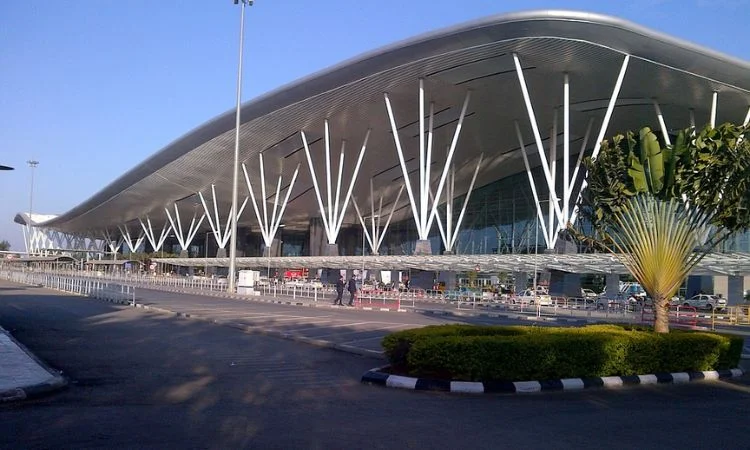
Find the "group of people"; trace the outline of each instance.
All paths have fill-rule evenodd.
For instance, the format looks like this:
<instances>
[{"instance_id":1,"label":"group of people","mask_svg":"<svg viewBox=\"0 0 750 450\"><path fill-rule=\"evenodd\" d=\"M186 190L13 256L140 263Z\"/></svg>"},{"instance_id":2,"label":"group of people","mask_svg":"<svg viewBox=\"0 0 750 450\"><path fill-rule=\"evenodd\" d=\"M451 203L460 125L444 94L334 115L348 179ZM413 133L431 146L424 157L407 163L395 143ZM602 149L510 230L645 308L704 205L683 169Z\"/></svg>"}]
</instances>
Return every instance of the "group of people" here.
<instances>
[{"instance_id":1,"label":"group of people","mask_svg":"<svg viewBox=\"0 0 750 450\"><path fill-rule=\"evenodd\" d=\"M349 291L350 295L348 306L354 306L354 300L357 289L355 276L353 274L348 283L345 280L343 275L341 275L336 283L336 288L337 296L333 304L338 305L344 306L342 302L343 293L345 288Z\"/></svg>"}]
</instances>

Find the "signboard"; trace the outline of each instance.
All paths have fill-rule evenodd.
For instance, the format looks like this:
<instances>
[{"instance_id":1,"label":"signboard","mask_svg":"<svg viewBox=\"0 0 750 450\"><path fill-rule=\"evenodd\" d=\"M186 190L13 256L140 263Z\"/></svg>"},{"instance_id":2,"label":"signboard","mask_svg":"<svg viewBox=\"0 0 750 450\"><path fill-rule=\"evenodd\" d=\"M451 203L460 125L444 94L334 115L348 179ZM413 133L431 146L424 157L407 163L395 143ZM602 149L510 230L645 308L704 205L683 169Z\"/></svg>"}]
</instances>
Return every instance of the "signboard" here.
<instances>
[{"instance_id":1,"label":"signboard","mask_svg":"<svg viewBox=\"0 0 750 450\"><path fill-rule=\"evenodd\" d=\"M284 272L284 278L287 279L294 279L307 278L308 274L308 269L289 269Z\"/></svg>"}]
</instances>

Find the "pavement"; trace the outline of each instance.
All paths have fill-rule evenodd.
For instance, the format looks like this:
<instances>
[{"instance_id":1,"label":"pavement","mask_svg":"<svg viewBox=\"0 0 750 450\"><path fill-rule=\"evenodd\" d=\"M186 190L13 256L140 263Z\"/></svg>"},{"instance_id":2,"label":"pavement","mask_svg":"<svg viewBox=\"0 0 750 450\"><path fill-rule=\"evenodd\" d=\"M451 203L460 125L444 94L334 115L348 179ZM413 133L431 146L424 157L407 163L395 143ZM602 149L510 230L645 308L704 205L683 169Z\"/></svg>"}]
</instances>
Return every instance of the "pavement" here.
<instances>
[{"instance_id":1,"label":"pavement","mask_svg":"<svg viewBox=\"0 0 750 450\"><path fill-rule=\"evenodd\" d=\"M360 383L363 372L382 364L382 360L260 335L157 311L130 307L30 286L11 286L0 281L0 325L50 366L63 372L69 383L67 389L41 398L0 404L0 448L94 448L119 449L210 448L441 449L465 448L469 439L473 449L521 448L528 449L587 449L742 448L750 439L750 427L745 426L750 395L750 377L699 383L642 385L618 389L589 389L528 394L462 395L377 388ZM500 323L497 319L300 307L185 295L182 309L246 323L288 330L326 340L350 341L363 346L388 326L454 322L463 323ZM165 309L169 298L158 300Z\"/></svg>"},{"instance_id":2,"label":"pavement","mask_svg":"<svg viewBox=\"0 0 750 450\"><path fill-rule=\"evenodd\" d=\"M20 343L14 339L12 335L0 326L0 402L23 400L44 395L66 387L67 381L60 374L45 365L42 361L37 358Z\"/></svg>"},{"instance_id":3,"label":"pavement","mask_svg":"<svg viewBox=\"0 0 750 450\"><path fill-rule=\"evenodd\" d=\"M562 326L617 322L640 323L640 313L631 313L613 312L585 309L542 308L540 315L534 307L493 303L448 303L441 300L422 299L411 302L402 302L398 307L391 299L379 305L379 300L366 298L357 306L357 310L384 313L412 313L439 318L439 323L467 322L477 324L521 324L530 322L540 325L557 325ZM236 300L248 302L338 310L351 308L334 306L328 298L322 295L317 299L287 295L272 295L246 296L216 291L210 291L162 286L137 287L137 307L156 309L163 312L174 313L179 316L211 320L218 323L225 319L214 320L215 310L202 308L196 310L182 303L186 300L185 295ZM742 360L750 360L750 326L718 326L713 330L705 323L695 326L680 324L672 324L673 327L733 334L746 337L742 355ZM362 349L343 347L339 349L359 354L382 354L378 340L393 329L379 336L374 348L367 349L362 353ZM294 339L294 333L290 334L288 329L283 329L280 334L274 327L264 329L268 334ZM170 292L182 295L173 297L170 302ZM299 341L310 341L304 336L299 336ZM421 323L418 327L433 323ZM254 331L260 331L258 327L254 327ZM338 348L333 343L329 347ZM216 302L210 302L212 307Z\"/></svg>"},{"instance_id":4,"label":"pavement","mask_svg":"<svg viewBox=\"0 0 750 450\"><path fill-rule=\"evenodd\" d=\"M173 315L179 318L203 321L235 328L247 333L266 335L359 355L384 359L379 343L385 335L394 331L434 324L452 323L491 324L520 324L532 321L541 325L579 325L613 320L634 321L627 316L577 311L568 316L537 315L531 311L500 310L487 308L457 309L449 305L432 302L417 302L411 307L397 309L374 307L365 303L356 308L334 306L326 297L321 299L263 296L246 297L217 292L193 291L182 289L158 289L138 288L136 305L126 302L116 302L154 312ZM60 374L47 366L13 338L8 332L0 328L0 401L20 400L46 394L65 387L66 381ZM746 341L743 358L750 357L750 337ZM721 330L749 336L750 330Z\"/></svg>"}]
</instances>

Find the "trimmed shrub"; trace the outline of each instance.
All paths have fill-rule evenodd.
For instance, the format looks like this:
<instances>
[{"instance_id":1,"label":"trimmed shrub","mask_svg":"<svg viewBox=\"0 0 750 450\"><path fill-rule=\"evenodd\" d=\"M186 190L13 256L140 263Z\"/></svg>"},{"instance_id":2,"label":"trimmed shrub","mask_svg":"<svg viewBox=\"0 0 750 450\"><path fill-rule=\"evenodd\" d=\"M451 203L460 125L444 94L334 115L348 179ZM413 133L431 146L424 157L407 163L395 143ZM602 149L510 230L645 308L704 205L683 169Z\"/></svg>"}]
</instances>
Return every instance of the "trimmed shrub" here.
<instances>
[{"instance_id":1,"label":"trimmed shrub","mask_svg":"<svg viewBox=\"0 0 750 450\"><path fill-rule=\"evenodd\" d=\"M474 327L466 325L437 326L394 333L384 338L383 345L393 366L413 376L471 381L511 381L640 374L725 369L737 366L744 341L739 337L700 332L674 332L667 334L654 333L645 327L622 326L613 324L571 328L556 327L492 326Z\"/></svg>"},{"instance_id":2,"label":"trimmed shrub","mask_svg":"<svg viewBox=\"0 0 750 450\"><path fill-rule=\"evenodd\" d=\"M513 326L497 327L499 326L476 326L459 324L461 325L436 325L413 329L392 333L384 337L381 343L385 353L391 364L396 367L405 367L407 356L414 342L424 338L450 336L508 336L528 333L531 327Z\"/></svg>"}]
</instances>

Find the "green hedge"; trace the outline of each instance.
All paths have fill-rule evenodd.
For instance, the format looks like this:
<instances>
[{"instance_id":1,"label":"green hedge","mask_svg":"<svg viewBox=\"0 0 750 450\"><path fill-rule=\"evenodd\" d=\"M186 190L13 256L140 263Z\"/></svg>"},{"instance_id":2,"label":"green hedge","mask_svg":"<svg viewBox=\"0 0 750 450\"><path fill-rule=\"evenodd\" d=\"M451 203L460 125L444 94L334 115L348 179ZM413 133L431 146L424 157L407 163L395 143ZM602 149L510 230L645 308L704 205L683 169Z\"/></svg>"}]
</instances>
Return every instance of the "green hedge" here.
<instances>
[{"instance_id":1,"label":"green hedge","mask_svg":"<svg viewBox=\"0 0 750 450\"><path fill-rule=\"evenodd\" d=\"M727 369L737 366L743 346L743 338L712 333L676 331L666 334L653 333L648 327L624 325L595 325L577 328L551 327L442 325L394 333L384 338L383 346L392 366L413 376L472 381L509 381L640 374Z\"/></svg>"}]
</instances>

